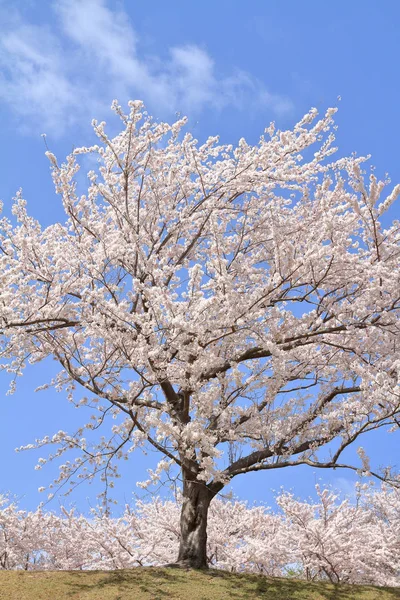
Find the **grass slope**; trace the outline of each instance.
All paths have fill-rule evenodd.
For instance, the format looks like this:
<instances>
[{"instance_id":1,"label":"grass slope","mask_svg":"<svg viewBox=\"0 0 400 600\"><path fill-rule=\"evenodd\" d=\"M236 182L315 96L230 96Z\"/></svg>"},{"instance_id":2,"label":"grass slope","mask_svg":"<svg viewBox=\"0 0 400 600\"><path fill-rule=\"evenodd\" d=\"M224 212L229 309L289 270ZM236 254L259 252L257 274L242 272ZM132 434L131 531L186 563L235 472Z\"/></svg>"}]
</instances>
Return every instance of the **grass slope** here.
<instances>
[{"instance_id":1,"label":"grass slope","mask_svg":"<svg viewBox=\"0 0 400 600\"><path fill-rule=\"evenodd\" d=\"M11 571L0 572L0 600L7 600L391 600L400 599L400 589L359 586L334 585L322 583L308 583L303 581L288 579L272 579L257 575L233 574L227 572L211 570L206 572L155 568L139 568L130 570L112 571L33 572Z\"/></svg>"}]
</instances>

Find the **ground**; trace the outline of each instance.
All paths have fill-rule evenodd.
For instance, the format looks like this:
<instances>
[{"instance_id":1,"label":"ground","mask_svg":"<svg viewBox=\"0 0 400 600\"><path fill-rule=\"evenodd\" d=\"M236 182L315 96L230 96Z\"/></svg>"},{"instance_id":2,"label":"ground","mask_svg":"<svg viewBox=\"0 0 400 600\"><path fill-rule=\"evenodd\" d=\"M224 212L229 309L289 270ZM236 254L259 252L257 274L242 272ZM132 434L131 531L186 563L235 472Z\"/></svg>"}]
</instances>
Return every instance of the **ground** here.
<instances>
[{"instance_id":1,"label":"ground","mask_svg":"<svg viewBox=\"0 0 400 600\"><path fill-rule=\"evenodd\" d=\"M352 586L312 583L291 579L272 579L256 575L235 574L212 570L204 572L154 568L113 571L72 571L40 572L6 571L0 572L0 600L7 600L391 600L400 599L400 588L378 588L366 586Z\"/></svg>"}]
</instances>

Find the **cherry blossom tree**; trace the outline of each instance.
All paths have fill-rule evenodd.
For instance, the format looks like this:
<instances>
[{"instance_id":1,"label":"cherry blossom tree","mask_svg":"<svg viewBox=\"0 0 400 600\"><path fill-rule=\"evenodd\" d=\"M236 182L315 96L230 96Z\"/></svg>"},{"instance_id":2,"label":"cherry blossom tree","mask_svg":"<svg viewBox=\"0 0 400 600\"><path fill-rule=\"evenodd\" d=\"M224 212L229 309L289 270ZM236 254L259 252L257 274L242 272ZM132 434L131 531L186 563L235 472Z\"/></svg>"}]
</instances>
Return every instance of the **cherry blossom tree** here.
<instances>
[{"instance_id":1,"label":"cherry blossom tree","mask_svg":"<svg viewBox=\"0 0 400 600\"><path fill-rule=\"evenodd\" d=\"M105 123L92 122L99 144L75 150L63 165L48 151L56 189L62 199L67 221L44 228L29 215L21 192L14 201L12 219L2 218L0 230L0 319L2 368L20 376L26 363L35 363L52 356L60 364L60 372L48 385L67 391L70 401L93 408L94 417L73 435L60 431L31 445L57 444L51 458L62 456L70 447L82 450L79 458L63 463L56 485L72 484L101 474L107 492L117 474L116 461L137 448L151 446L160 452L161 460L149 481L178 473L183 485L178 564L201 568L207 567L207 516L211 501L235 477L248 472L306 465L317 468L342 467L371 471L366 455L360 450L361 464L351 464L342 458L344 451L363 434L379 428L396 428L400 409L399 383L400 225L384 215L400 194L400 186L385 194L386 182L364 174L364 158L351 157L334 160L334 108L319 119L314 108L290 131L278 131L272 123L255 146L241 139L236 147L220 143L216 136L201 144L183 130L185 118L171 125L153 121L136 100L126 115L115 101L112 107L122 120L123 130L113 139L106 134ZM77 180L79 156L90 153L95 168L88 173L88 189L82 195ZM111 437L94 438L97 430L112 416ZM392 477L389 471L374 474L386 480Z\"/></svg>"}]
</instances>

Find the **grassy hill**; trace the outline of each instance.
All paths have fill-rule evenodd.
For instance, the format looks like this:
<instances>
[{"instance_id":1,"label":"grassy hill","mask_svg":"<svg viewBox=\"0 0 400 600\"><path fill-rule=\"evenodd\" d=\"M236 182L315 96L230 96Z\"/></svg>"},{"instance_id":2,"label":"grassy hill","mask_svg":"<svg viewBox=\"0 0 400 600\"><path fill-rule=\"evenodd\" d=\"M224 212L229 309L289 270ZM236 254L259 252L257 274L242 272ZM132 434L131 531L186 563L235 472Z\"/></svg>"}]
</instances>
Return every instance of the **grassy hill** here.
<instances>
[{"instance_id":1,"label":"grassy hill","mask_svg":"<svg viewBox=\"0 0 400 600\"><path fill-rule=\"evenodd\" d=\"M271 579L255 575L235 574L212 570L205 572L155 568L139 568L137 569L106 572L96 571L86 572L78 571L36 572L6 571L0 572L0 600L7 600L391 600L400 599L400 589L359 586L334 585L322 583L308 583L303 581L288 579Z\"/></svg>"}]
</instances>

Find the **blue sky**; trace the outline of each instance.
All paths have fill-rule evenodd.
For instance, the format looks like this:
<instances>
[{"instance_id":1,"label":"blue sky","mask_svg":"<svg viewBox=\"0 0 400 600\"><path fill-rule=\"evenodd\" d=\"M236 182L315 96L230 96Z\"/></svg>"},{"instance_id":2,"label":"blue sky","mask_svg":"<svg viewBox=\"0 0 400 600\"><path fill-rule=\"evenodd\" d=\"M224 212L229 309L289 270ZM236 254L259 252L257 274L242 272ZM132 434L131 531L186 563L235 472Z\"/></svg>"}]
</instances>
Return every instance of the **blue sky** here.
<instances>
[{"instance_id":1,"label":"blue sky","mask_svg":"<svg viewBox=\"0 0 400 600\"><path fill-rule=\"evenodd\" d=\"M312 105L323 111L342 97L337 118L339 153L369 154L379 176L389 173L394 183L400 182L399 149L400 130L399 101L400 3L395 0L337 0L328 3L317 0L205 0L194 2L175 0L171 2L124 0L0 0L0 75L1 163L0 196L8 213L14 193L22 186L32 214L45 224L64 219L59 200L54 192L41 134L45 132L50 149L61 159L75 146L90 145L93 139L90 126L91 118L109 120L111 100L144 99L150 113L161 119L174 119L177 112L189 115L189 128L200 140L219 133L223 142L236 143L241 136L254 143L272 119L280 128L291 127ZM6 396L7 376L2 372L0 387L0 492L8 491L20 498L21 507L34 508L44 497L36 492L38 487L49 483L58 466L54 465L35 472L36 459L45 452L14 453L15 448L44 435L79 425L83 415L68 404L63 394L50 391L34 394L33 389L47 379L53 365L49 364L27 369L14 396ZM240 498L272 503L272 490L284 486L301 495L309 495L319 478L349 492L355 477L346 471L327 472L303 468L248 475L236 479L231 488ZM146 478L146 467L155 465L156 455L135 455L125 466L114 497L127 502L137 490L135 482ZM400 437L380 434L362 442L377 464L396 463ZM95 503L99 484L80 488L69 498L83 511Z\"/></svg>"}]
</instances>

